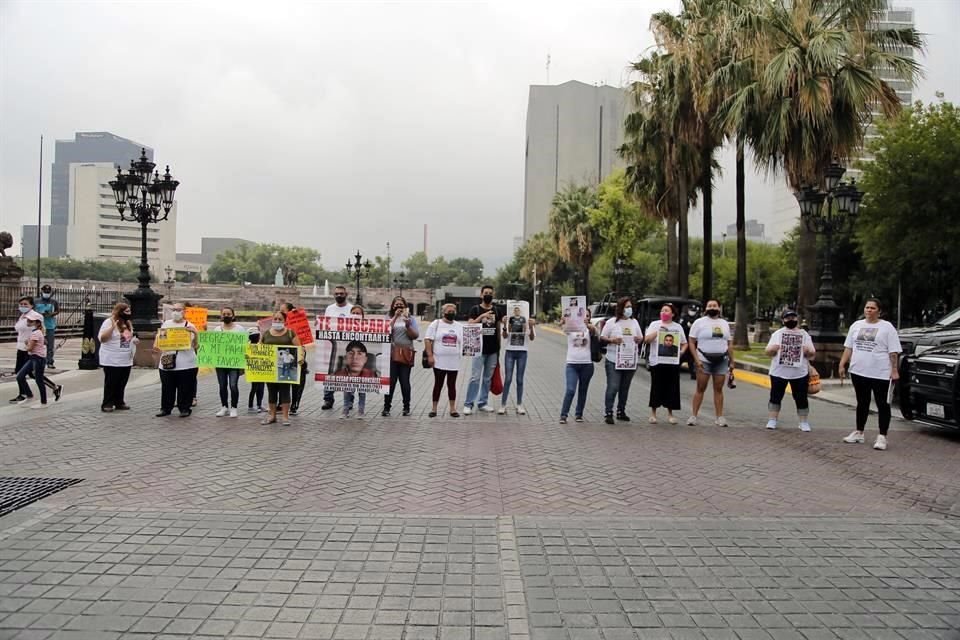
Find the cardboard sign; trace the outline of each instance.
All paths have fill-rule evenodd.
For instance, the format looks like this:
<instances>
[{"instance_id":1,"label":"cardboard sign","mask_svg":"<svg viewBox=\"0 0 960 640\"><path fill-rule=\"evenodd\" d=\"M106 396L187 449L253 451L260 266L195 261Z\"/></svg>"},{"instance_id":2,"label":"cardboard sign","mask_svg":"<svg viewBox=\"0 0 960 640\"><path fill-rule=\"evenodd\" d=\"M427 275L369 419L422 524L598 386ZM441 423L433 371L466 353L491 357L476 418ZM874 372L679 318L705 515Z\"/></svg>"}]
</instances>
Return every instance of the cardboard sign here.
<instances>
[{"instance_id":1,"label":"cardboard sign","mask_svg":"<svg viewBox=\"0 0 960 640\"><path fill-rule=\"evenodd\" d=\"M191 334L186 328L171 327L173 328L160 328L157 334L157 345L160 350L165 352L174 351L188 350L192 348Z\"/></svg>"},{"instance_id":2,"label":"cardboard sign","mask_svg":"<svg viewBox=\"0 0 960 640\"><path fill-rule=\"evenodd\" d=\"M481 353L482 349L483 325L479 324L463 324L463 347L462 356L472 357Z\"/></svg>"},{"instance_id":3,"label":"cardboard sign","mask_svg":"<svg viewBox=\"0 0 960 640\"><path fill-rule=\"evenodd\" d=\"M615 370L635 370L637 366L638 350L636 345L631 338L629 341L625 340L622 344L616 345L616 355Z\"/></svg>"},{"instance_id":4,"label":"cardboard sign","mask_svg":"<svg viewBox=\"0 0 960 640\"><path fill-rule=\"evenodd\" d=\"M203 367L244 369L246 365L246 348L250 343L246 332L224 331L199 332L198 366Z\"/></svg>"},{"instance_id":5,"label":"cardboard sign","mask_svg":"<svg viewBox=\"0 0 960 640\"><path fill-rule=\"evenodd\" d=\"M657 364L662 364L679 365L679 355L682 335L680 331L674 331L661 327L658 331L656 346L657 350Z\"/></svg>"},{"instance_id":6,"label":"cardboard sign","mask_svg":"<svg viewBox=\"0 0 960 640\"><path fill-rule=\"evenodd\" d=\"M298 384L300 376L299 365L299 348L295 346L260 344L247 344L245 354L245 375L249 383L258 382L292 384Z\"/></svg>"},{"instance_id":7,"label":"cardboard sign","mask_svg":"<svg viewBox=\"0 0 960 640\"><path fill-rule=\"evenodd\" d=\"M198 331L206 331L207 327L208 309L201 307L185 307L184 312L184 319L194 325Z\"/></svg>"},{"instance_id":8,"label":"cardboard sign","mask_svg":"<svg viewBox=\"0 0 960 640\"><path fill-rule=\"evenodd\" d=\"M789 367L800 367L803 357L803 346L804 338L803 334L788 332L784 331L781 335L781 345L778 353L779 365Z\"/></svg>"},{"instance_id":9,"label":"cardboard sign","mask_svg":"<svg viewBox=\"0 0 960 640\"><path fill-rule=\"evenodd\" d=\"M561 314L563 327L565 331L582 331L586 330L586 317L587 307L586 296L561 296Z\"/></svg>"},{"instance_id":10,"label":"cardboard sign","mask_svg":"<svg viewBox=\"0 0 960 640\"><path fill-rule=\"evenodd\" d=\"M530 327L529 304L527 301L512 300L508 300L506 306L506 318L505 323L507 331L507 337L505 341L505 345L507 349L522 350L526 350Z\"/></svg>"},{"instance_id":11,"label":"cardboard sign","mask_svg":"<svg viewBox=\"0 0 960 640\"><path fill-rule=\"evenodd\" d=\"M307 315L305 309L295 309L288 313L286 319L286 327L294 331L303 346L313 344L314 340L314 334Z\"/></svg>"}]
</instances>

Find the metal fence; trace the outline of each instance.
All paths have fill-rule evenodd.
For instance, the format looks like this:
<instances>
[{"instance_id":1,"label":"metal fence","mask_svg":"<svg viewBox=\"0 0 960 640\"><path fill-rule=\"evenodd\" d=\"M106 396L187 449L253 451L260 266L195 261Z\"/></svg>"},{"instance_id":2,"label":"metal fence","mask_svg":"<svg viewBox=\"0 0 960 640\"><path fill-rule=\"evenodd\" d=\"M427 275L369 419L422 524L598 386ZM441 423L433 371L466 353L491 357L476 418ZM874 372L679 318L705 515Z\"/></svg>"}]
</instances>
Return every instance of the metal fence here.
<instances>
[{"instance_id":1,"label":"metal fence","mask_svg":"<svg viewBox=\"0 0 960 640\"><path fill-rule=\"evenodd\" d=\"M109 289L53 288L53 298L59 303L60 312L57 318L58 329L68 330L72 328L82 329L84 309L88 306L96 313L109 313L117 302L124 301L122 291ZM0 331L11 330L13 325L19 317L18 304L19 299L26 296L34 297L38 303L35 287L18 287L2 286L0 290Z\"/></svg>"}]
</instances>

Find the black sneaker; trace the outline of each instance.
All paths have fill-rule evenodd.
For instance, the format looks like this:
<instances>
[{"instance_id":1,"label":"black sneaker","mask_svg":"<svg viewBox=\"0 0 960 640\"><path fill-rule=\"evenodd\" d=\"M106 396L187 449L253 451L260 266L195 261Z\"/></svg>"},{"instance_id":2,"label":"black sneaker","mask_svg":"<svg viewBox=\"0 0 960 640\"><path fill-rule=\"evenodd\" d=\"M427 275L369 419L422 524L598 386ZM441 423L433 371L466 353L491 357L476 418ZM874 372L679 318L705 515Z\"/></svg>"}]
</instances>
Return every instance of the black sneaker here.
<instances>
[{"instance_id":1,"label":"black sneaker","mask_svg":"<svg viewBox=\"0 0 960 640\"><path fill-rule=\"evenodd\" d=\"M605 417L605 423L609 425L611 425L615 424L615 422L613 414L606 414Z\"/></svg>"},{"instance_id":2,"label":"black sneaker","mask_svg":"<svg viewBox=\"0 0 960 640\"><path fill-rule=\"evenodd\" d=\"M389 417L391 412L390 408L385 408L382 410L381 415L383 417Z\"/></svg>"},{"instance_id":3,"label":"black sneaker","mask_svg":"<svg viewBox=\"0 0 960 640\"><path fill-rule=\"evenodd\" d=\"M409 407L402 409L402 416L406 417L411 415L411 411Z\"/></svg>"},{"instance_id":4,"label":"black sneaker","mask_svg":"<svg viewBox=\"0 0 960 640\"><path fill-rule=\"evenodd\" d=\"M188 417L192 414L192 410L188 409L188 410L179 412L179 416L180 418L184 418Z\"/></svg>"},{"instance_id":5,"label":"black sneaker","mask_svg":"<svg viewBox=\"0 0 960 640\"><path fill-rule=\"evenodd\" d=\"M10 400L9 401L10 404L15 404L20 402L27 398L25 397L27 396L19 395L18 396Z\"/></svg>"},{"instance_id":6,"label":"black sneaker","mask_svg":"<svg viewBox=\"0 0 960 640\"><path fill-rule=\"evenodd\" d=\"M289 415L297 415L299 409L292 407L289 410Z\"/></svg>"},{"instance_id":7,"label":"black sneaker","mask_svg":"<svg viewBox=\"0 0 960 640\"><path fill-rule=\"evenodd\" d=\"M59 401L60 397L61 398L63 387L62 385L57 385L55 389L54 388L54 393L55 401Z\"/></svg>"},{"instance_id":8,"label":"black sneaker","mask_svg":"<svg viewBox=\"0 0 960 640\"><path fill-rule=\"evenodd\" d=\"M102 412L112 412L116 409L114 408L116 407L107 405L108 406L102 406L101 409Z\"/></svg>"},{"instance_id":9,"label":"black sneaker","mask_svg":"<svg viewBox=\"0 0 960 640\"><path fill-rule=\"evenodd\" d=\"M162 411L158 413L157 413L155 417L161 418L162 417L166 417L171 415L171 412L167 411Z\"/></svg>"},{"instance_id":10,"label":"black sneaker","mask_svg":"<svg viewBox=\"0 0 960 640\"><path fill-rule=\"evenodd\" d=\"M324 410L328 410L332 409L334 404L333 401L325 401L320 409Z\"/></svg>"},{"instance_id":11,"label":"black sneaker","mask_svg":"<svg viewBox=\"0 0 960 640\"><path fill-rule=\"evenodd\" d=\"M625 413L621 412L617 414L616 419L620 421L625 421L629 423L630 419Z\"/></svg>"}]
</instances>

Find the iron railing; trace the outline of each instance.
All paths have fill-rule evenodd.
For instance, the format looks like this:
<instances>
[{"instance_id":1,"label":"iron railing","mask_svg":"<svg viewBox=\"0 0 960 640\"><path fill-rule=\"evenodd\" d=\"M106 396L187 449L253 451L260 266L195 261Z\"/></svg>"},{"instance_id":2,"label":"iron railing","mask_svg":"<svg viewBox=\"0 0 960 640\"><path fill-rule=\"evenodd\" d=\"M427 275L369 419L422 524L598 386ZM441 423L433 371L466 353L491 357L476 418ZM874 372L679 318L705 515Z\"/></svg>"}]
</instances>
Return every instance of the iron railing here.
<instances>
[{"instance_id":1,"label":"iron railing","mask_svg":"<svg viewBox=\"0 0 960 640\"><path fill-rule=\"evenodd\" d=\"M96 313L110 313L117 302L124 301L123 291L108 289L53 288L53 297L59 304L60 312L57 318L58 333L61 330L82 329L84 309L88 306ZM19 317L18 304L19 299L25 296L34 297L35 302L40 302L36 295L36 289L32 287L5 287L0 287L0 332L5 338L7 333L12 333L13 325Z\"/></svg>"}]
</instances>

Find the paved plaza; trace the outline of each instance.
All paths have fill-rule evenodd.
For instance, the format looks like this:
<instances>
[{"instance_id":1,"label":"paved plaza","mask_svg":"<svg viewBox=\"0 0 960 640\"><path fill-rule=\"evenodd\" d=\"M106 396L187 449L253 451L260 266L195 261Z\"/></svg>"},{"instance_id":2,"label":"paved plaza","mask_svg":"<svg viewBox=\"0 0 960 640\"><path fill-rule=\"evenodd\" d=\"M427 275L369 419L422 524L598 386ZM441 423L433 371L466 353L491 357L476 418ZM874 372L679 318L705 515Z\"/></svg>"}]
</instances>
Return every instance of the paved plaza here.
<instances>
[{"instance_id":1,"label":"paved plaza","mask_svg":"<svg viewBox=\"0 0 960 640\"><path fill-rule=\"evenodd\" d=\"M714 427L709 397L696 427L646 423L649 375L637 372L628 409L632 423L602 424L603 368L597 367L584 424L558 425L565 343L544 331L529 352L524 415L427 418L432 373L415 370L413 416L380 418L381 400L370 397L365 421L320 411L320 395L310 387L292 427L260 426L260 416L245 414L246 386L241 381L241 417L213 418L218 402L214 375L201 375L199 406L191 418L156 418L160 389L153 372L138 373L129 394L130 412L99 412L99 372L58 374L71 382L62 401L43 412L0 406L0 477L80 478L81 482L0 518L0 638L178 638L471 639L679 639L960 638L960 436L894 420L888 452L839 442L854 424L851 407L814 398L811 434L798 431L788 396L778 431L765 430L766 389L743 382L727 392L729 428ZM683 377L684 419L688 414L692 383Z\"/></svg>"}]
</instances>

